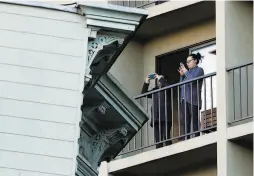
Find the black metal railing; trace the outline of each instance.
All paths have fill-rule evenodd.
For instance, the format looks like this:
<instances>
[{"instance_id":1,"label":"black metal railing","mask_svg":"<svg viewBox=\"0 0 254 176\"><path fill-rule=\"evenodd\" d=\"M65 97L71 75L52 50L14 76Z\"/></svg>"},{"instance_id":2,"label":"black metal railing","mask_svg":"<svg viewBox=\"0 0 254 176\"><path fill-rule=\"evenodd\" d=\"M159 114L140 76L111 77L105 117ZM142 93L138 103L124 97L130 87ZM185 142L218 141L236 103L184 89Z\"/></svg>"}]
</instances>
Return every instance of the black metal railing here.
<instances>
[{"instance_id":1,"label":"black metal railing","mask_svg":"<svg viewBox=\"0 0 254 176\"><path fill-rule=\"evenodd\" d=\"M156 148L160 148L164 145L170 145L176 142L189 139L209 132L216 131L216 127L217 123L216 114L215 94L215 83L216 73L212 73L204 76L172 85L136 96L135 98L144 108L151 118L139 131L123 150L119 155L123 156L137 152L138 153ZM182 99L183 95L185 95L186 99ZM188 93L191 101L189 103Z\"/></svg>"},{"instance_id":2,"label":"black metal railing","mask_svg":"<svg viewBox=\"0 0 254 176\"><path fill-rule=\"evenodd\" d=\"M143 8L147 8L152 6L161 4L170 0L149 0L145 1L139 0L115 0L113 1L109 1L109 3L122 6L128 7Z\"/></svg>"},{"instance_id":3,"label":"black metal railing","mask_svg":"<svg viewBox=\"0 0 254 176\"><path fill-rule=\"evenodd\" d=\"M229 87L228 85L229 93L229 110L228 112L230 113L228 121L229 123L238 122L247 119L253 118L253 62L250 63L246 64L245 64L227 69L227 70L229 77Z\"/></svg>"}]
</instances>

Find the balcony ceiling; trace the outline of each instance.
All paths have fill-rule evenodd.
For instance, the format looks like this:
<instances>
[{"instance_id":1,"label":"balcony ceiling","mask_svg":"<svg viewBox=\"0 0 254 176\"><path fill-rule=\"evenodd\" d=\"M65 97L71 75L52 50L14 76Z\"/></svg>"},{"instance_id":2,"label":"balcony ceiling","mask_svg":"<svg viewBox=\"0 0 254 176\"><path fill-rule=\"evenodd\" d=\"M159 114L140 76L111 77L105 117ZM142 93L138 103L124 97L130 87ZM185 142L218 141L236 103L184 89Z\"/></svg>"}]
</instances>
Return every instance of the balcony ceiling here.
<instances>
[{"instance_id":1,"label":"balcony ceiling","mask_svg":"<svg viewBox=\"0 0 254 176\"><path fill-rule=\"evenodd\" d=\"M193 25L200 22L210 19L215 18L215 2L213 1L202 1L182 8L171 11L168 12L158 16L152 17L146 20L141 27L140 27L135 36L135 39L142 42L145 42L159 36L182 28L189 25Z\"/></svg>"}]
</instances>

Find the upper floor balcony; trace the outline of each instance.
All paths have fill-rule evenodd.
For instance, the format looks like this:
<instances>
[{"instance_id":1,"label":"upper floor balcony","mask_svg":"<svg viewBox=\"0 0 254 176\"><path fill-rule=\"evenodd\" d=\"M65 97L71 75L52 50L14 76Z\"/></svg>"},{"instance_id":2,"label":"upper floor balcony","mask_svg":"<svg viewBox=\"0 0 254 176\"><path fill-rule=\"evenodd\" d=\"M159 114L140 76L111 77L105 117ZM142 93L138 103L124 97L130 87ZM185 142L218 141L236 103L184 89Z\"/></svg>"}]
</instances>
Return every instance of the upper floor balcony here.
<instances>
[{"instance_id":1,"label":"upper floor balcony","mask_svg":"<svg viewBox=\"0 0 254 176\"><path fill-rule=\"evenodd\" d=\"M187 81L183 81L172 85L165 83L165 87L155 90L148 91L145 84L142 91L146 93L134 97L146 111L150 118L131 141L126 146L119 155L120 158L170 145L186 140L211 133L217 131L217 103L216 92L220 90L219 84L216 79L216 71L203 76L197 77ZM230 101L231 102L227 107L231 113L228 119L228 124L229 126L233 124L253 119L253 81L253 62L226 69L229 79L228 86Z\"/></svg>"},{"instance_id":2,"label":"upper floor balcony","mask_svg":"<svg viewBox=\"0 0 254 176\"><path fill-rule=\"evenodd\" d=\"M226 145L219 143L220 135L224 133L223 140L227 142L234 141L250 148L253 144L251 126L253 122L253 55L252 4L236 2L227 4L227 12L217 13L219 11L216 5L216 19L214 18L215 12L214 6L206 7L216 2L207 2L201 1L188 6L176 9L152 16L151 9L160 9L171 3L170 1L153 7L149 7L149 17L135 35L135 39L120 58L125 64L118 73L126 73L122 83L132 94L148 114L149 120L119 154L116 160L109 163L109 173L116 175L167 175L185 175L181 171L194 167L203 169L205 164L211 162L216 174L218 161L221 154L218 150ZM179 74L176 70L180 62L184 62L189 54L198 51L205 57L198 66L204 68L204 75L187 81L179 81ZM147 75L154 72L168 77L169 85L156 90L151 90L155 84L152 80L149 91L140 95L142 83ZM225 13L230 20L222 21L219 16ZM243 33L240 26L245 26L245 32ZM189 99L182 99L186 93ZM193 20L188 22L187 16ZM136 64L128 65L128 61ZM196 176L206 174L191 174ZM139 64L138 59L142 59Z\"/></svg>"},{"instance_id":3,"label":"upper floor balcony","mask_svg":"<svg viewBox=\"0 0 254 176\"><path fill-rule=\"evenodd\" d=\"M168 1L170 0L149 0L145 1L133 0L135 1L131 0L115 0L117 1L113 0L114 1L109 0L108 2L112 4L128 7L143 8L147 8L157 5L161 4Z\"/></svg>"},{"instance_id":4,"label":"upper floor balcony","mask_svg":"<svg viewBox=\"0 0 254 176\"><path fill-rule=\"evenodd\" d=\"M121 155L129 153L141 152L159 148L164 146L172 145L175 143L210 133L216 130L217 125L216 114L216 89L215 91L216 83L216 72L171 85L166 84L165 87L145 93L135 97L135 98L144 108L151 118L140 130L137 135L133 138L122 152Z\"/></svg>"}]
</instances>

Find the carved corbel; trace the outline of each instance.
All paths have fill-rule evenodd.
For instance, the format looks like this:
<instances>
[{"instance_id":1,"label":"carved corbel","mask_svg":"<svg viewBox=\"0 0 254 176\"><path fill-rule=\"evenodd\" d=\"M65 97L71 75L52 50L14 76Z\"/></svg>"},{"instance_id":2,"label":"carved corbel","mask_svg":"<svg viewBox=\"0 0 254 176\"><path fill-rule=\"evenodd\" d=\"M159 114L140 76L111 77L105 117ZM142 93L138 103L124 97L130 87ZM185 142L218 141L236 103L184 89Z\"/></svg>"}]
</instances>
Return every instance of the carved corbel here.
<instances>
[{"instance_id":1,"label":"carved corbel","mask_svg":"<svg viewBox=\"0 0 254 176\"><path fill-rule=\"evenodd\" d=\"M112 154L107 151L109 148L113 148L117 145L121 145L116 148L116 152L118 147L119 147L119 149L125 145L127 141L127 139L131 129L129 125L124 125L123 127L117 128L100 131L100 132L95 134L89 139L83 134L81 132L81 135L79 139L79 153L85 157L92 165L94 169L96 169L101 161L106 160L111 160Z\"/></svg>"},{"instance_id":2,"label":"carved corbel","mask_svg":"<svg viewBox=\"0 0 254 176\"><path fill-rule=\"evenodd\" d=\"M88 52L86 70L85 81L85 85L90 81L88 80L92 79L92 75L91 70L92 72L92 67L94 67L98 66L102 59L108 63L109 61L108 59L112 57L117 49L118 48L123 44L124 38L108 35L101 35L97 34L96 38L88 42ZM116 45L114 49L113 50L109 47L114 44Z\"/></svg>"},{"instance_id":3,"label":"carved corbel","mask_svg":"<svg viewBox=\"0 0 254 176\"><path fill-rule=\"evenodd\" d=\"M104 48L102 47L112 44L114 42L118 42L119 45L123 45L122 44L124 40L125 39L113 36L102 35L98 35L94 41L90 41L88 45L88 62L91 63L87 65L91 65L95 59L98 52Z\"/></svg>"}]
</instances>

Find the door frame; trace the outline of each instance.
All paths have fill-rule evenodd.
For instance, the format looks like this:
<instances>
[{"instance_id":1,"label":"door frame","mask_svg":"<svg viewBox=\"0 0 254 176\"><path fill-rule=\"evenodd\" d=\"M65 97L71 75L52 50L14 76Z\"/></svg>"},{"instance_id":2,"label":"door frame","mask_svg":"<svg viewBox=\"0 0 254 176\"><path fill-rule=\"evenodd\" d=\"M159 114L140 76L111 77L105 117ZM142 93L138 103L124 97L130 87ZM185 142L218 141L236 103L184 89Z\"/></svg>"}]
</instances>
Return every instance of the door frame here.
<instances>
[{"instance_id":1,"label":"door frame","mask_svg":"<svg viewBox=\"0 0 254 176\"><path fill-rule=\"evenodd\" d=\"M184 50L189 49L189 54L191 54L191 50L192 50L204 47L211 45L216 44L216 38L210 38L212 39L205 40L201 42L186 46L187 47L184 47L174 50L168 52L155 56L155 72L157 73L159 69L159 59L164 56L167 55L177 52Z\"/></svg>"},{"instance_id":2,"label":"door frame","mask_svg":"<svg viewBox=\"0 0 254 176\"><path fill-rule=\"evenodd\" d=\"M215 39L214 41L212 41L205 43L195 46L194 46L190 48L189 49L189 54L191 54L193 50L201 49L212 45L216 44L216 43Z\"/></svg>"}]
</instances>

